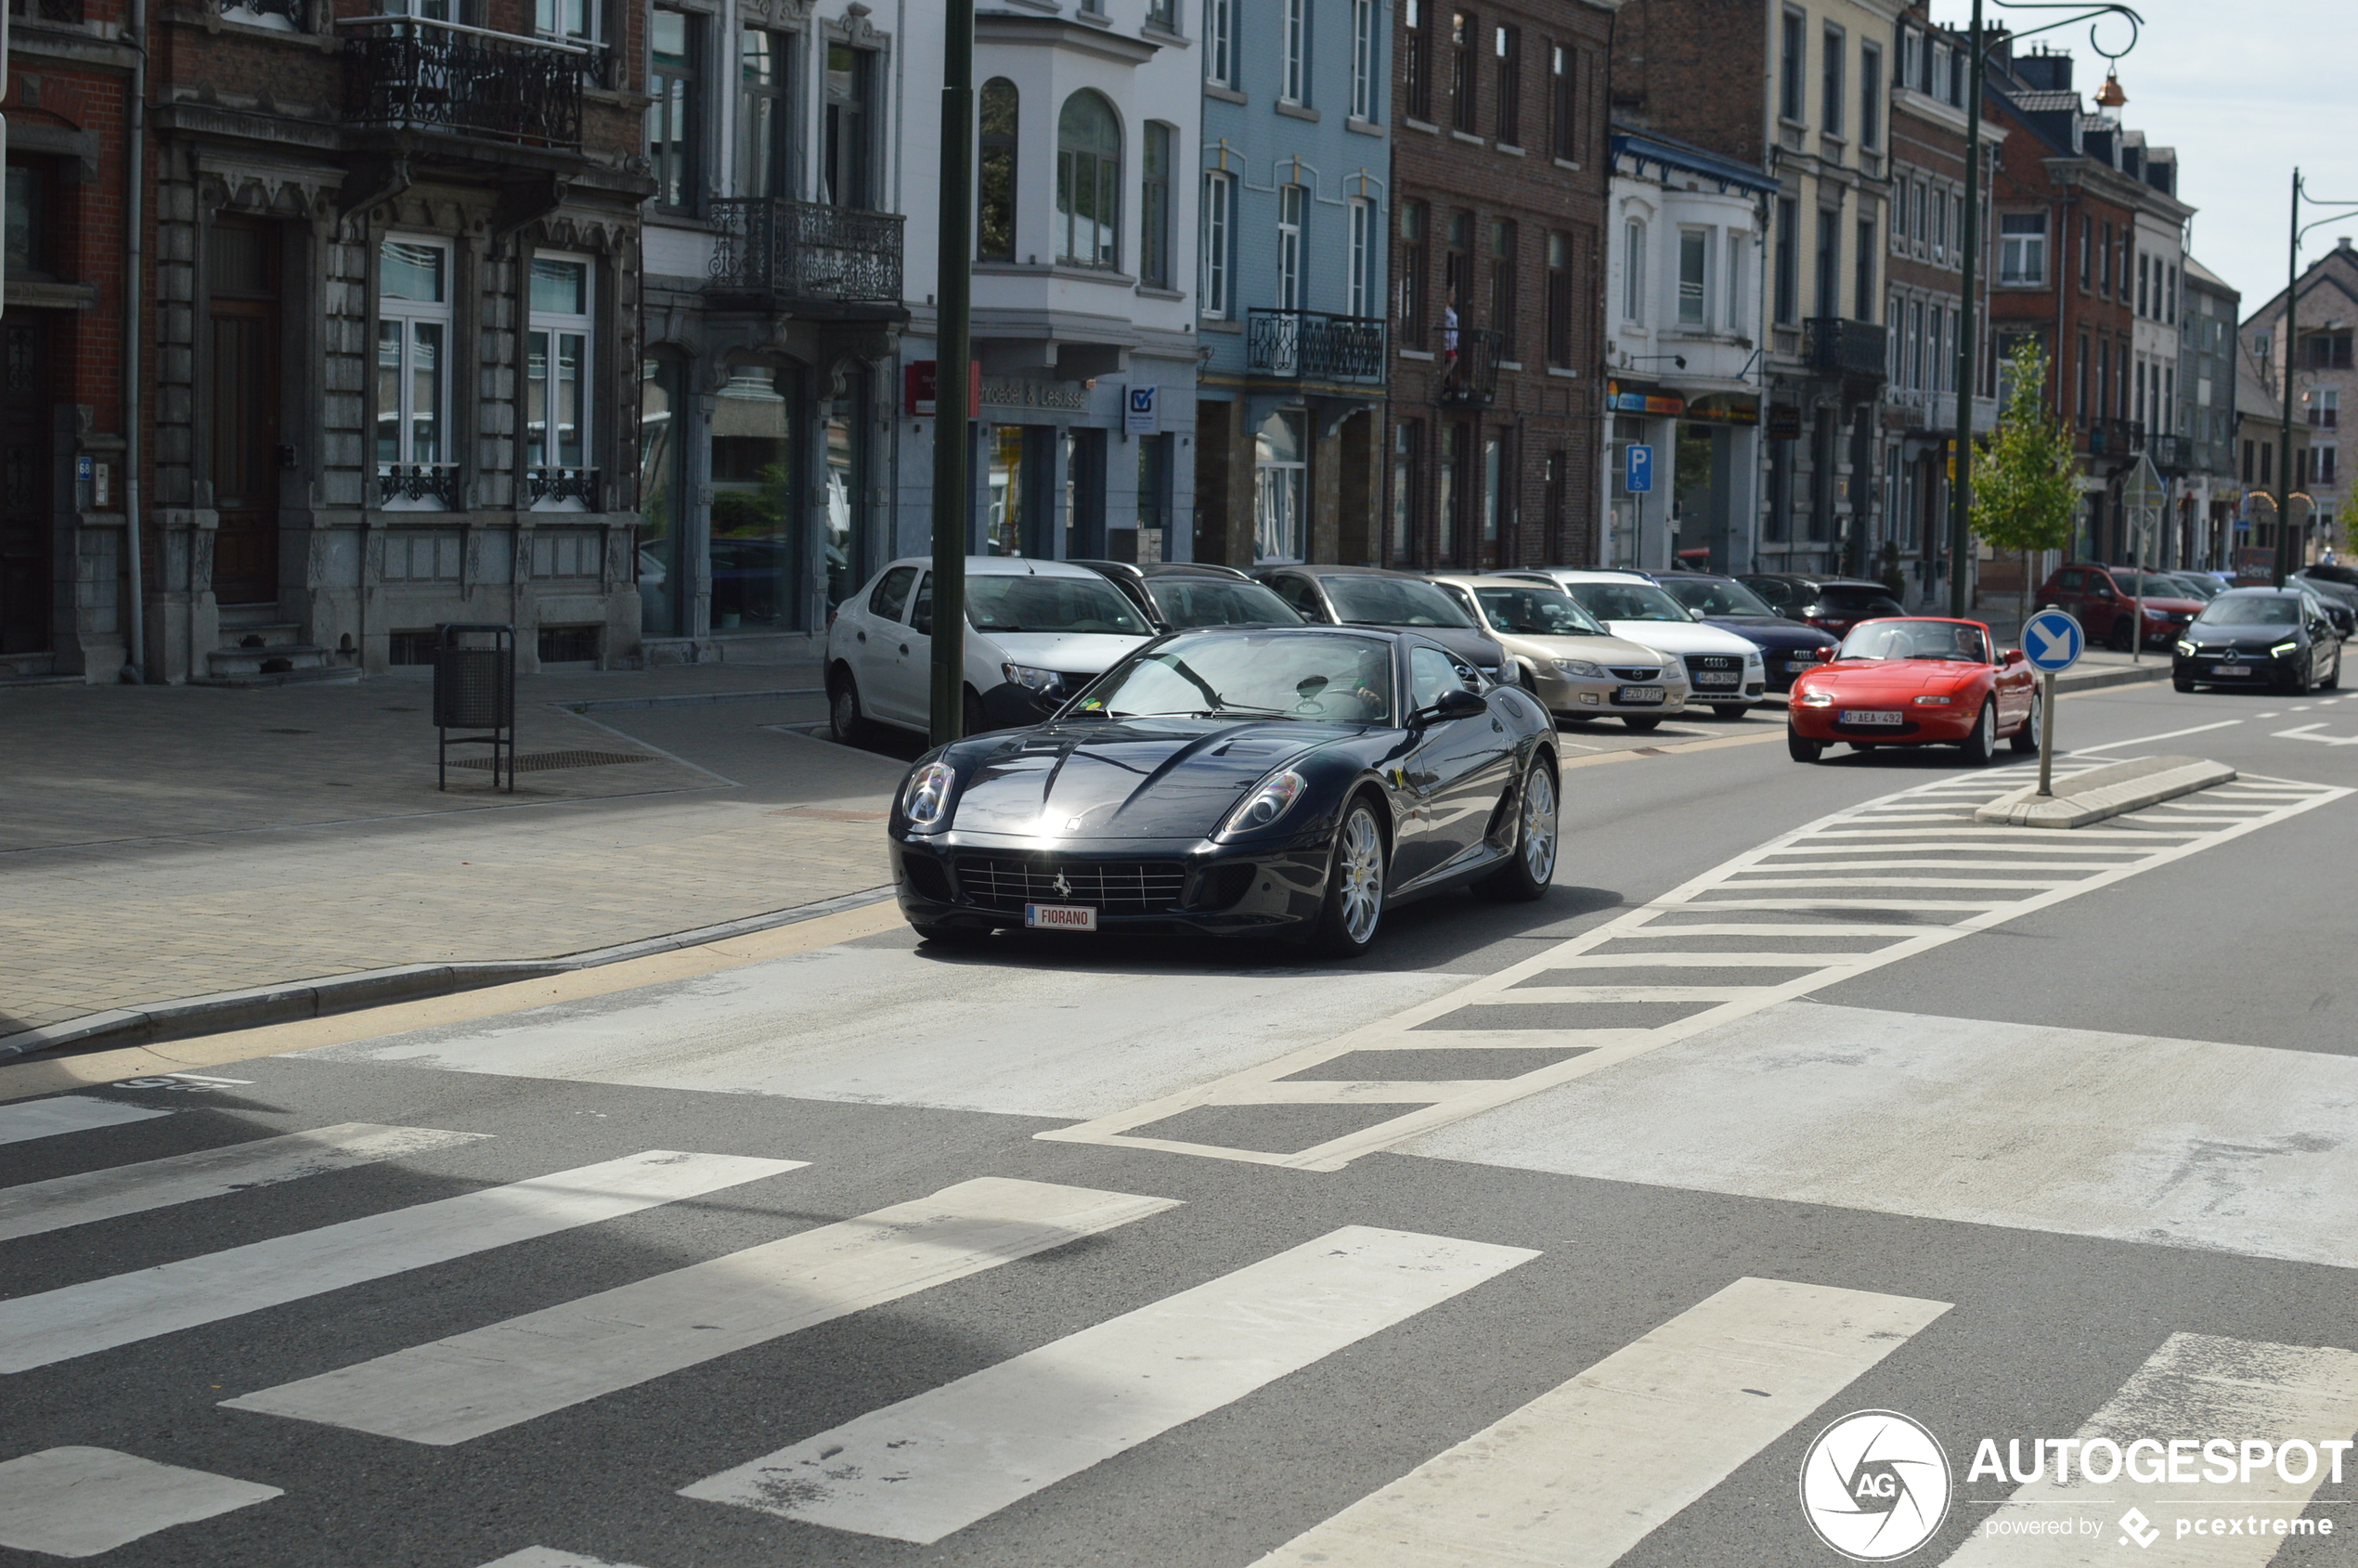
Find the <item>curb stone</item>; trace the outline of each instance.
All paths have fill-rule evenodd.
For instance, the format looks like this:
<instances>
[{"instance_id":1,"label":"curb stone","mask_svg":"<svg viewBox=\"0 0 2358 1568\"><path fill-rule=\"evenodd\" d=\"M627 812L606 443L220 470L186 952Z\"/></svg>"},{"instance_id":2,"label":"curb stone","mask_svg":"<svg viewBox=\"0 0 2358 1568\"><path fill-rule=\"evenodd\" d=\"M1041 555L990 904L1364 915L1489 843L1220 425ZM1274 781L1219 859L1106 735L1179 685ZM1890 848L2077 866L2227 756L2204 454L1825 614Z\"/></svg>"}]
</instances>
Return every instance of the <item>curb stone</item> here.
<instances>
[{"instance_id":1,"label":"curb stone","mask_svg":"<svg viewBox=\"0 0 2358 1568\"><path fill-rule=\"evenodd\" d=\"M2054 795L2041 797L2034 786L2002 796L1976 809L1976 822L2040 828L2069 829L2086 825L2235 780L2237 771L2224 763L2183 755L2132 759L2093 769L2060 782Z\"/></svg>"}]
</instances>

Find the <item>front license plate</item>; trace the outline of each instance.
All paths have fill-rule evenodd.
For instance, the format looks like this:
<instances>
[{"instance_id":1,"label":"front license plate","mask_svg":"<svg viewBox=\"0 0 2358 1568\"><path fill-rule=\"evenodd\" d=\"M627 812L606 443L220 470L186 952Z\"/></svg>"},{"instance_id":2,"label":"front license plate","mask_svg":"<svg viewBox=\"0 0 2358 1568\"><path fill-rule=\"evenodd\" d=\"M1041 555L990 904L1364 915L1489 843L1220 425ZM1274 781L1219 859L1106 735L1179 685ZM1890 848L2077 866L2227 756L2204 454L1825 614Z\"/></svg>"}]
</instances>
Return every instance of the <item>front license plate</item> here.
<instances>
[{"instance_id":1,"label":"front license plate","mask_svg":"<svg viewBox=\"0 0 2358 1568\"><path fill-rule=\"evenodd\" d=\"M1885 710L1840 710L1840 722L1856 725L1881 725L1897 726L1904 723L1904 716L1901 712Z\"/></svg>"},{"instance_id":2,"label":"front license plate","mask_svg":"<svg viewBox=\"0 0 2358 1568\"><path fill-rule=\"evenodd\" d=\"M1706 671L1696 673L1693 682L1699 687L1734 687L1740 683L1740 674L1733 672L1715 672Z\"/></svg>"},{"instance_id":3,"label":"front license plate","mask_svg":"<svg viewBox=\"0 0 2358 1568\"><path fill-rule=\"evenodd\" d=\"M1025 924L1028 928L1038 928L1094 932L1097 927L1097 910L1092 906L1028 903L1025 907Z\"/></svg>"},{"instance_id":4,"label":"front license plate","mask_svg":"<svg viewBox=\"0 0 2358 1568\"><path fill-rule=\"evenodd\" d=\"M1622 686L1615 692L1614 700L1617 704L1652 706L1661 705L1666 701L1665 688L1659 686Z\"/></svg>"},{"instance_id":5,"label":"front license plate","mask_svg":"<svg viewBox=\"0 0 2358 1568\"><path fill-rule=\"evenodd\" d=\"M1788 660L1783 667L1787 673L1798 673L1806 671L1813 667L1816 661L1808 660Z\"/></svg>"},{"instance_id":6,"label":"front license plate","mask_svg":"<svg viewBox=\"0 0 2358 1568\"><path fill-rule=\"evenodd\" d=\"M2214 677L2227 679L2245 679L2261 672L2257 667L2237 664L2215 666L2212 672Z\"/></svg>"}]
</instances>

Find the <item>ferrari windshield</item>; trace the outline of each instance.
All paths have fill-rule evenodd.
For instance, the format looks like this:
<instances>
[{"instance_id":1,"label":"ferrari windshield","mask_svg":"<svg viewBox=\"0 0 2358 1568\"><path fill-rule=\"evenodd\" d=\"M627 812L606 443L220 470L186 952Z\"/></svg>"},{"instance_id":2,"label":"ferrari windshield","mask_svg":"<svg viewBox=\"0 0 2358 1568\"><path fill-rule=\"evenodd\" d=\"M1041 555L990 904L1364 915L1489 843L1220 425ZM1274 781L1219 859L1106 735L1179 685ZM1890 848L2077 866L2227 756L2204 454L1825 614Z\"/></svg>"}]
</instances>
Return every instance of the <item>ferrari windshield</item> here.
<instances>
[{"instance_id":1,"label":"ferrari windshield","mask_svg":"<svg viewBox=\"0 0 2358 1568\"><path fill-rule=\"evenodd\" d=\"M1601 621L1652 621L1692 624L1694 617L1661 588L1651 582L1630 581L1585 581L1569 584L1566 590L1590 615Z\"/></svg>"},{"instance_id":2,"label":"ferrari windshield","mask_svg":"<svg viewBox=\"0 0 2358 1568\"><path fill-rule=\"evenodd\" d=\"M1076 714L1121 719L1150 716L1270 717L1350 724L1386 724L1392 712L1392 650L1387 641L1342 633L1206 632L1174 637L1116 668L1073 709Z\"/></svg>"},{"instance_id":3,"label":"ferrari windshield","mask_svg":"<svg viewBox=\"0 0 2358 1568\"><path fill-rule=\"evenodd\" d=\"M2204 627L2240 626L2294 626L2300 623L2299 604L2292 596L2235 594L2229 593L2212 602L2201 612L2195 624Z\"/></svg>"},{"instance_id":4,"label":"ferrari windshield","mask_svg":"<svg viewBox=\"0 0 2358 1568\"><path fill-rule=\"evenodd\" d=\"M1510 635L1537 636L1606 636L1605 629L1561 590L1540 586L1476 587L1473 593L1485 617L1496 631Z\"/></svg>"},{"instance_id":5,"label":"ferrari windshield","mask_svg":"<svg viewBox=\"0 0 2358 1568\"><path fill-rule=\"evenodd\" d=\"M1749 589L1732 580L1708 577L1673 578L1662 584L1664 590L1698 616L1750 616L1773 618L1777 613Z\"/></svg>"},{"instance_id":6,"label":"ferrari windshield","mask_svg":"<svg viewBox=\"0 0 2358 1568\"><path fill-rule=\"evenodd\" d=\"M1855 628L1841 645L1838 657L1847 660L1897 660L1918 659L1989 664L1988 639L1982 628L1948 621L1895 619L1872 622Z\"/></svg>"},{"instance_id":7,"label":"ferrari windshield","mask_svg":"<svg viewBox=\"0 0 2358 1568\"><path fill-rule=\"evenodd\" d=\"M1152 633L1144 617L1113 586L1100 577L977 573L968 577L965 592L969 623L980 631L1097 633L1145 637Z\"/></svg>"},{"instance_id":8,"label":"ferrari windshield","mask_svg":"<svg viewBox=\"0 0 2358 1568\"><path fill-rule=\"evenodd\" d=\"M1427 581L1398 577L1338 576L1320 577L1320 583L1339 616L1348 623L1381 626L1471 628L1471 619L1438 587Z\"/></svg>"},{"instance_id":9,"label":"ferrari windshield","mask_svg":"<svg viewBox=\"0 0 2358 1568\"><path fill-rule=\"evenodd\" d=\"M1167 623L1175 629L1228 625L1301 625L1303 619L1272 590L1259 583L1231 579L1173 577L1147 578L1147 590Z\"/></svg>"}]
</instances>

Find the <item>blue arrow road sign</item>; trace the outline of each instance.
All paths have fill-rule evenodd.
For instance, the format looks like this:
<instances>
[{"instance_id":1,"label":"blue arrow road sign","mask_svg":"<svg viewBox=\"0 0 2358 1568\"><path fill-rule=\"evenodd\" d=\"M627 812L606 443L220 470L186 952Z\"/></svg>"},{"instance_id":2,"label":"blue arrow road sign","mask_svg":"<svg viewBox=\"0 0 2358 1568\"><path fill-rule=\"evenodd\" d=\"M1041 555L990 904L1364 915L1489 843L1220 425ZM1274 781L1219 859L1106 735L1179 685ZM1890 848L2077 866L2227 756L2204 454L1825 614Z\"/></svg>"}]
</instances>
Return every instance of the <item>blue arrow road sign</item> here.
<instances>
[{"instance_id":1,"label":"blue arrow road sign","mask_svg":"<svg viewBox=\"0 0 2358 1568\"><path fill-rule=\"evenodd\" d=\"M1652 490L1652 447L1646 445L1633 444L1626 447L1626 488L1632 494L1648 493Z\"/></svg>"},{"instance_id":2,"label":"blue arrow road sign","mask_svg":"<svg viewBox=\"0 0 2358 1568\"><path fill-rule=\"evenodd\" d=\"M2041 673L2058 674L2076 665L2084 648L2084 632L2075 618L2064 611L2051 609L2039 612L2024 623L2023 641L2027 661Z\"/></svg>"}]
</instances>

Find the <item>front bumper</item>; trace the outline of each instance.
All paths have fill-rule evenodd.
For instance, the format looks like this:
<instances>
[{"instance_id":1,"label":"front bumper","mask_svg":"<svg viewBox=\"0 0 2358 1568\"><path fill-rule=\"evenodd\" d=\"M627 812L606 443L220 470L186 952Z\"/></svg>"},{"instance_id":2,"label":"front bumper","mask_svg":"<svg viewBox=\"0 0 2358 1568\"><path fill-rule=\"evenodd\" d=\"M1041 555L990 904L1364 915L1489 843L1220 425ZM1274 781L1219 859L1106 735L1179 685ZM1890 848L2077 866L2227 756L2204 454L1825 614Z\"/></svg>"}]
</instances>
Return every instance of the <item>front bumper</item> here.
<instances>
[{"instance_id":1,"label":"front bumper","mask_svg":"<svg viewBox=\"0 0 2358 1568\"><path fill-rule=\"evenodd\" d=\"M1242 845L1203 840L1144 840L1032 847L991 835L902 834L888 846L900 909L913 924L983 929L1023 929L1026 903L1085 904L1095 909L1100 932L1189 932L1233 937L1308 935L1324 908L1331 835L1323 829L1279 842Z\"/></svg>"},{"instance_id":2,"label":"front bumper","mask_svg":"<svg viewBox=\"0 0 2358 1568\"><path fill-rule=\"evenodd\" d=\"M1683 712L1691 700L1691 691L1682 680L1667 678L1651 682L1632 682L1614 678L1573 677L1547 667L1535 675L1534 694L1558 719L1584 719L1627 715L1675 716ZM1655 684L1664 688L1664 700L1659 703L1623 703L1618 695L1626 687Z\"/></svg>"},{"instance_id":3,"label":"front bumper","mask_svg":"<svg viewBox=\"0 0 2358 1568\"><path fill-rule=\"evenodd\" d=\"M1824 707L1808 707L1796 703L1788 709L1790 726L1801 738L1826 743L1858 741L1894 744L1960 744L1971 737L1980 714L1977 706L1961 703L1945 706L1917 706L1912 700L1885 703L1861 701ZM1901 713L1899 724L1844 723L1841 714L1863 710Z\"/></svg>"},{"instance_id":4,"label":"front bumper","mask_svg":"<svg viewBox=\"0 0 2358 1568\"><path fill-rule=\"evenodd\" d=\"M2302 654L2275 655L2265 653L2246 653L2231 664L2223 664L2217 654L2186 655L2173 652L2172 673L2175 680L2200 685L2216 685L2223 687L2251 687L2292 684Z\"/></svg>"}]
</instances>

